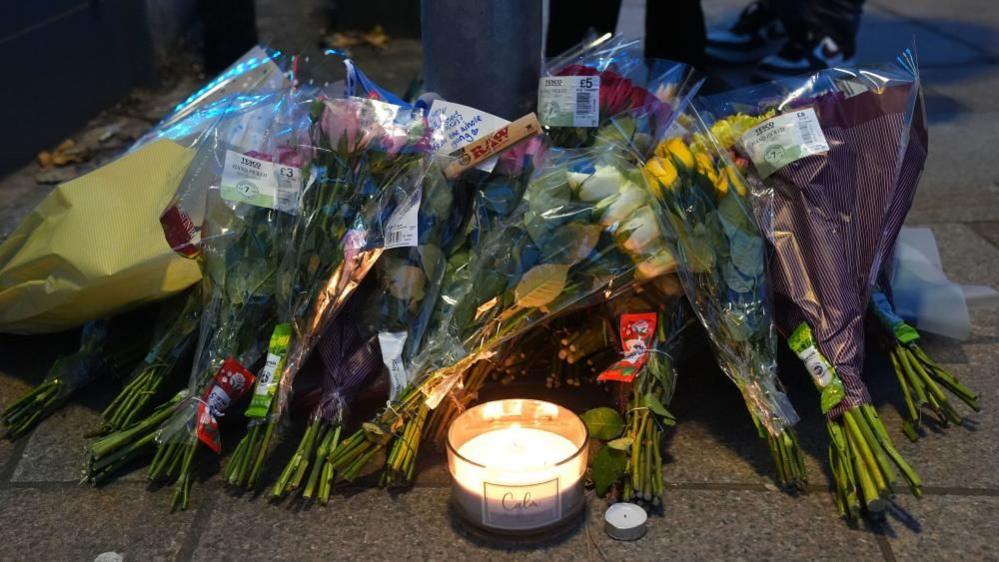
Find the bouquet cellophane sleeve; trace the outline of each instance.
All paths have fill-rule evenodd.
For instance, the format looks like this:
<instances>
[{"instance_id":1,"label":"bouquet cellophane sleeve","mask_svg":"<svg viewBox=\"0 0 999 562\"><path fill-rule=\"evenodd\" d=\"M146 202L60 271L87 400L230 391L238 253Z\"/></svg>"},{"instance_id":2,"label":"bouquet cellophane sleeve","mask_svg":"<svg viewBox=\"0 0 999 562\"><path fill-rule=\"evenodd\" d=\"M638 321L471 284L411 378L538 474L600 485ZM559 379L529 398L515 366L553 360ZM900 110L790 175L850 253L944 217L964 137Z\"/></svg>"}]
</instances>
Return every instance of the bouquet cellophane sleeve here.
<instances>
[{"instance_id":1,"label":"bouquet cellophane sleeve","mask_svg":"<svg viewBox=\"0 0 999 562\"><path fill-rule=\"evenodd\" d=\"M33 210L0 246L0 332L24 334L54 332L77 326L87 321L177 293L201 279L198 261L180 256L169 247L163 235L158 216L174 194L181 175L195 152L168 140L160 140L78 178L60 185Z\"/></svg>"}]
</instances>

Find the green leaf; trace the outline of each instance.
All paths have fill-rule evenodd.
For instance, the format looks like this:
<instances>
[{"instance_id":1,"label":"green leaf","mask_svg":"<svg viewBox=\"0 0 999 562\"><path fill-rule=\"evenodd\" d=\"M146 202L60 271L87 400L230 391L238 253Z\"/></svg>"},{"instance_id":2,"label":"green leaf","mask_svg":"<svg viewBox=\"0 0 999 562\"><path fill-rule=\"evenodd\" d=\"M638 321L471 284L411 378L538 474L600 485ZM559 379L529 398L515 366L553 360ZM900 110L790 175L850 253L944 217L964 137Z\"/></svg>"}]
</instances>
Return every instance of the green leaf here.
<instances>
[{"instance_id":1,"label":"green leaf","mask_svg":"<svg viewBox=\"0 0 999 562\"><path fill-rule=\"evenodd\" d=\"M587 427L591 437L603 441L608 441L616 438L620 436L624 428L624 422L619 412L609 407L599 407L585 412L581 417Z\"/></svg>"},{"instance_id":2,"label":"green leaf","mask_svg":"<svg viewBox=\"0 0 999 562\"><path fill-rule=\"evenodd\" d=\"M591 476L595 486L595 490L598 496L604 496L613 484L618 481L625 471L627 464L627 456L623 451L607 446L603 446L594 457L592 465Z\"/></svg>"},{"instance_id":3,"label":"green leaf","mask_svg":"<svg viewBox=\"0 0 999 562\"><path fill-rule=\"evenodd\" d=\"M753 333L752 329L747 322L747 317L739 310L735 310L727 309L722 312L721 316L725 328L728 332L730 339L737 342L744 342L749 340Z\"/></svg>"},{"instance_id":4,"label":"green leaf","mask_svg":"<svg viewBox=\"0 0 999 562\"><path fill-rule=\"evenodd\" d=\"M737 231L731 239L731 258L734 265L741 272L747 276L754 277L758 277L762 275L764 270L764 264L763 243L762 239L755 235Z\"/></svg>"},{"instance_id":5,"label":"green leaf","mask_svg":"<svg viewBox=\"0 0 999 562\"><path fill-rule=\"evenodd\" d=\"M561 294L565 287L570 266L566 264L540 264L527 271L519 282L515 290L516 304L523 308L534 308L544 306L552 302Z\"/></svg>"},{"instance_id":6,"label":"green leaf","mask_svg":"<svg viewBox=\"0 0 999 562\"><path fill-rule=\"evenodd\" d=\"M624 451L628 451L634 442L633 438L629 436L625 436L612 440L607 443L607 446L617 450Z\"/></svg>"},{"instance_id":7,"label":"green leaf","mask_svg":"<svg viewBox=\"0 0 999 562\"><path fill-rule=\"evenodd\" d=\"M737 293L748 293L754 291L756 279L752 277L748 277L742 274L738 268L730 262L726 262L722 264L721 270L722 276L728 288Z\"/></svg>"},{"instance_id":8,"label":"green leaf","mask_svg":"<svg viewBox=\"0 0 999 562\"><path fill-rule=\"evenodd\" d=\"M654 394L650 393L646 393L643 398L646 407L647 407L653 412L664 418L674 419L672 415Z\"/></svg>"},{"instance_id":9,"label":"green leaf","mask_svg":"<svg viewBox=\"0 0 999 562\"><path fill-rule=\"evenodd\" d=\"M696 273L700 273L711 271L715 266L715 254L711 245L709 233L704 224L697 223L686 237L680 240L680 250L691 270Z\"/></svg>"},{"instance_id":10,"label":"green leaf","mask_svg":"<svg viewBox=\"0 0 999 562\"><path fill-rule=\"evenodd\" d=\"M421 259L422 266L427 278L431 280L436 280L441 269L446 266L446 257L442 251L438 246L431 244L420 245L418 249Z\"/></svg>"},{"instance_id":11,"label":"green leaf","mask_svg":"<svg viewBox=\"0 0 999 562\"><path fill-rule=\"evenodd\" d=\"M600 224L586 224L574 222L558 228L551 237L544 241L544 254L547 261L572 265L586 259L596 246L604 229Z\"/></svg>"},{"instance_id":12,"label":"green leaf","mask_svg":"<svg viewBox=\"0 0 999 562\"><path fill-rule=\"evenodd\" d=\"M718 212L721 223L726 233L729 237L733 237L734 233L739 230L750 232L754 231L753 224L746 210L742 205L739 197L723 197L718 206Z\"/></svg>"}]
</instances>

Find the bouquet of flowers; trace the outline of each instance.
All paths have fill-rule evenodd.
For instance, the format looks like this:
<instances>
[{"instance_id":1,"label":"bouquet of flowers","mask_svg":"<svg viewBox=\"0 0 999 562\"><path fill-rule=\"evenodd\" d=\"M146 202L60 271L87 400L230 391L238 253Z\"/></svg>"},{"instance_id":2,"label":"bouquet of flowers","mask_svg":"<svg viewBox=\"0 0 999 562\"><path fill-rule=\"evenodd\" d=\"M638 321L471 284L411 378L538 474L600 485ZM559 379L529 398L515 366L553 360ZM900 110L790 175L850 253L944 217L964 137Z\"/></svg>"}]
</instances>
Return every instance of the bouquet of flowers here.
<instances>
[{"instance_id":1,"label":"bouquet of flowers","mask_svg":"<svg viewBox=\"0 0 999 562\"><path fill-rule=\"evenodd\" d=\"M236 449L225 471L229 484L255 488L270 452L270 445L277 422L281 419L297 374L322 333L384 251L374 238L381 238L382 246L412 235L410 222L403 205L415 203L428 168L423 113L401 114L401 107L372 100L350 98L320 101L313 107L311 131L315 151L308 169L318 179L304 191L297 220L291 232L287 254L283 258L279 287L281 304L280 321L271 340L281 340L282 353L273 353L259 380L246 416L250 418L248 433Z\"/></svg>"},{"instance_id":2,"label":"bouquet of flowers","mask_svg":"<svg viewBox=\"0 0 999 562\"><path fill-rule=\"evenodd\" d=\"M316 499L324 506L329 500L335 475L328 460L330 453L338 447L341 438L342 424L349 404L358 391L380 370L376 337L363 337L356 322L357 315L349 309L342 312L322 337L318 345L323 365L321 395L313 410L301 442L273 487L273 495L278 498L301 489L301 496L306 500ZM368 298L362 289L352 302Z\"/></svg>"},{"instance_id":3,"label":"bouquet of flowers","mask_svg":"<svg viewBox=\"0 0 999 562\"><path fill-rule=\"evenodd\" d=\"M275 320L278 272L294 216L277 208L295 209L301 184L301 156L294 136L295 124L308 114L308 105L293 102L308 98L305 92L280 91L261 97L244 111L233 113L208 132L213 141L204 144L195 157L180 192L197 193L199 185L206 185L204 205L205 222L200 226L198 253L204 269L199 337L188 388L129 427L94 441L88 449L87 478L101 483L123 466L154 451L148 475L154 480L177 480L174 507L186 508L193 478L199 441L217 453L221 450L217 423L229 407L249 391L255 378L249 370L266 351L266 332ZM190 251L190 238L182 240L177 251Z\"/></svg>"},{"instance_id":4,"label":"bouquet of flowers","mask_svg":"<svg viewBox=\"0 0 999 562\"><path fill-rule=\"evenodd\" d=\"M392 210L384 224L395 225L399 217L412 213L414 230L399 246L394 227L385 228L384 244L391 247L385 250L374 269L374 275L352 308L350 326L341 326L342 341L329 341L330 349L323 354L349 359L350 367L328 368L323 381L323 395L313 412L299 447L274 487L273 496L279 497L298 489L310 464L312 472L301 495L310 500L317 491L320 503L327 502L335 473L330 462L330 453L338 445L343 417L350 400L374 369L371 361L373 341L377 339L382 359L389 371L392 398L409 383L405 363L413 349L418 349L423 338L432 308L436 302L446 263L446 255L466 219L469 198L460 193L461 186L452 186L444 177L439 163L431 163L431 167L412 191L387 192L383 207Z\"/></svg>"},{"instance_id":5,"label":"bouquet of flowers","mask_svg":"<svg viewBox=\"0 0 999 562\"><path fill-rule=\"evenodd\" d=\"M507 217L487 224L473 236L475 250L457 266L448 266L453 275L445 284L444 304L425 347L413 360L413 371L421 374L400 399L334 452L334 464L361 466L399 430L402 436L389 453L389 469L404 474L411 472L416 430L405 430L415 423L422 428L428 408L436 407L474 363L494 352L499 345L549 317L570 309L594 294L626 285L635 273L655 277L674 266L647 202L640 170L629 161L623 148L610 146L582 151L548 151L519 202ZM396 449L406 461L394 464ZM356 475L348 470L344 478Z\"/></svg>"},{"instance_id":6,"label":"bouquet of flowers","mask_svg":"<svg viewBox=\"0 0 999 562\"><path fill-rule=\"evenodd\" d=\"M720 366L737 385L761 436L768 440L781 484L801 489L806 481L803 459L792 427L798 418L777 376L776 335L771 317L770 290L765 271L764 236L754 217L748 193L740 173L726 157L724 149L713 142L695 109L686 123L695 133L664 139L646 164L644 171L662 224L674 242L682 282L689 301L712 341Z\"/></svg>"},{"instance_id":7,"label":"bouquet of flowers","mask_svg":"<svg viewBox=\"0 0 999 562\"><path fill-rule=\"evenodd\" d=\"M662 137L673 120L697 92L701 83L687 65L664 60L646 61L642 58L640 41L606 35L597 39L586 41L547 62L539 92L539 116L553 145L561 147L584 147L605 142L628 143L642 155L654 149L654 141Z\"/></svg>"},{"instance_id":8,"label":"bouquet of flowers","mask_svg":"<svg viewBox=\"0 0 999 562\"><path fill-rule=\"evenodd\" d=\"M863 507L873 515L885 510L898 469L918 496L921 481L897 451L872 406L862 378L864 321L872 289L884 258L883 234L894 198L917 180L921 161L904 164L910 139L922 137L920 121L912 120L920 85L914 60L906 53L893 65L863 70L831 69L813 76L729 93L704 101L706 112L715 118L711 131L718 143L752 164L748 177L760 215L772 216L774 260L771 274L777 299L776 323L804 363L821 393L831 438L830 463L835 478L837 503L842 513L855 517Z\"/></svg>"}]
</instances>

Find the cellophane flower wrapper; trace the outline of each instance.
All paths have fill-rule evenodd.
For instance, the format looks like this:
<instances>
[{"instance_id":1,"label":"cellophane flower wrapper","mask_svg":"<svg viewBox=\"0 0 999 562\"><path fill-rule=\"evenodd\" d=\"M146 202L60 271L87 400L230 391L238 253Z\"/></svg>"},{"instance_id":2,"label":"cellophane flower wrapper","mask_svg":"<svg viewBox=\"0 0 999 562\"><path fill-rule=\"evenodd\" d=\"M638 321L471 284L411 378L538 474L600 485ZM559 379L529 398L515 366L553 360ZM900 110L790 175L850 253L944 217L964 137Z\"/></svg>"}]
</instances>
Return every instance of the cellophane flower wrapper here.
<instances>
[{"instance_id":1,"label":"cellophane flower wrapper","mask_svg":"<svg viewBox=\"0 0 999 562\"><path fill-rule=\"evenodd\" d=\"M164 301L161 305L153 340L144 357L123 382L123 389L102 412L103 425L96 433L103 434L125 428L148 412L150 406L165 398L164 393L174 387L175 377L187 376L185 360L190 360L190 352L197 337L202 303L199 284L184 295Z\"/></svg>"},{"instance_id":2,"label":"cellophane flower wrapper","mask_svg":"<svg viewBox=\"0 0 999 562\"><path fill-rule=\"evenodd\" d=\"M631 282L636 275L652 278L672 270L674 262L654 216L639 168L633 164L626 149L610 145L598 148L577 150L552 149L545 153L515 210L476 235L476 248L449 285L446 302L427 348L413 362L418 372L435 380L428 381L429 404L437 402L468 365L491 352L500 344L602 291L612 291Z\"/></svg>"},{"instance_id":3,"label":"cellophane flower wrapper","mask_svg":"<svg viewBox=\"0 0 999 562\"><path fill-rule=\"evenodd\" d=\"M180 190L189 193L206 186L204 221L200 227L199 258L203 263L203 303L200 330L186 399L178 407L176 416L166 423L157 438L160 447L171 442L193 442L203 425L198 414L225 361L233 360L247 373L266 353L269 334L278 314L277 292L283 257L293 229L298 196L304 179L301 174L304 158L299 131L307 130L311 97L308 92L287 90L256 98L246 110L233 113L210 131L210 139L199 151ZM243 191L240 184L245 178L235 181L228 175L237 165L256 171L259 182ZM251 374L239 389L244 394L253 383ZM267 193L255 187L268 187L274 191L269 198L261 197ZM215 411L212 415L223 416L225 411Z\"/></svg>"},{"instance_id":4,"label":"cellophane flower wrapper","mask_svg":"<svg viewBox=\"0 0 999 562\"><path fill-rule=\"evenodd\" d=\"M675 129L681 135L664 138L643 168L659 221L675 248L679 277L693 309L710 338L720 367L736 384L755 419L775 437L799 420L777 375L776 334L772 317L771 291L766 272L765 248L770 220L756 221L750 194L740 170L724 148L716 143L696 109L690 109L683 120L683 126Z\"/></svg>"},{"instance_id":5,"label":"cellophane flower wrapper","mask_svg":"<svg viewBox=\"0 0 999 562\"><path fill-rule=\"evenodd\" d=\"M292 65L292 58L276 50L260 46L254 46L222 72L179 104L165 117L150 129L128 149L132 152L160 139L166 139L186 145L216 124L219 117L229 111L233 102L242 98L251 98L259 93L287 90L291 85L289 69Z\"/></svg>"},{"instance_id":6,"label":"cellophane flower wrapper","mask_svg":"<svg viewBox=\"0 0 999 562\"><path fill-rule=\"evenodd\" d=\"M897 186L887 212L886 225L882 232L879 252L881 267L877 281L877 288L892 299L891 281L893 270L895 250L899 235L914 200L920 177L925 166L929 145L927 120L924 96L922 91L917 62L913 54L905 53L902 60L905 65L911 67L913 78L920 86L912 98L911 117L905 150L897 176Z\"/></svg>"},{"instance_id":7,"label":"cellophane flower wrapper","mask_svg":"<svg viewBox=\"0 0 999 562\"><path fill-rule=\"evenodd\" d=\"M776 301L777 328L789 336L803 322L813 330L819 351L827 358L845 387L846 397L827 414L834 419L848 408L871 402L861 376L864 351L864 320L873 287L888 249L883 235L897 220L889 217L896 200L911 197L920 169L917 146L910 152L910 140L925 138L923 119L915 117L921 85L913 58L905 53L893 64L852 69L833 68L805 77L760 85L702 99L701 110L713 122L712 133L720 146L734 148L741 157L754 163L747 177L763 215L772 217L772 243L775 255L771 271ZM766 120L786 116L812 123L798 128L800 154L785 150L771 153L772 164L763 150L751 155L747 131ZM828 148L802 149L806 140ZM767 200L772 200L771 208L764 208Z\"/></svg>"},{"instance_id":8,"label":"cellophane flower wrapper","mask_svg":"<svg viewBox=\"0 0 999 562\"><path fill-rule=\"evenodd\" d=\"M289 397L295 375L323 332L377 261L385 259L385 240L395 235L392 222L405 205L416 204L423 208L421 194L444 177L428 152L423 112L410 112L407 108L373 100L348 98L323 101L312 127L316 149L313 163L317 180L304 194L302 208L283 269L287 277L281 281L287 309L282 316L293 325L293 340L281 380L279 412Z\"/></svg>"},{"instance_id":9,"label":"cellophane flower wrapper","mask_svg":"<svg viewBox=\"0 0 999 562\"><path fill-rule=\"evenodd\" d=\"M683 110L697 92L702 82L688 65L665 60L643 59L640 42L617 35L603 41L585 41L561 55L547 61L543 75L557 77L594 76L600 79L597 104L598 118L596 127L565 127L547 126L547 135L555 146L570 148L584 147L611 142L630 144L636 151L644 155L654 149L657 140L663 137L676 116ZM546 108L542 106L538 109L544 117Z\"/></svg>"},{"instance_id":10,"label":"cellophane flower wrapper","mask_svg":"<svg viewBox=\"0 0 999 562\"><path fill-rule=\"evenodd\" d=\"M408 232L409 224L395 225L393 221L404 221L406 205L418 204L424 180L431 165L423 113L375 100L350 98L321 100L313 103L308 131L312 150L306 172L312 180L303 194L278 281L278 322L271 340L268 361L261 372L247 415L250 419L249 432L236 449L226 471L231 484L256 487L268 456L275 426L287 409L296 376L330 323L381 256L386 244ZM364 381L359 377L346 381L358 384Z\"/></svg>"}]
</instances>

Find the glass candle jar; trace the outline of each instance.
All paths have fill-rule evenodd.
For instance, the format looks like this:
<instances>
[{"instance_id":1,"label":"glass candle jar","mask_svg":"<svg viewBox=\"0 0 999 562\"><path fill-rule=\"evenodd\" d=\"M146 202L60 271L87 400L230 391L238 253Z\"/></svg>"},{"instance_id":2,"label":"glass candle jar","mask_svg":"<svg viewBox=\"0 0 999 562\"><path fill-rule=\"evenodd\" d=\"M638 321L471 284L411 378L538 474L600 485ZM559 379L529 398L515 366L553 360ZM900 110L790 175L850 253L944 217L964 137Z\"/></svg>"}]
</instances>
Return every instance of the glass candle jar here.
<instances>
[{"instance_id":1,"label":"glass candle jar","mask_svg":"<svg viewBox=\"0 0 999 562\"><path fill-rule=\"evenodd\" d=\"M570 522L582 511L584 504L583 482L587 463L587 429L581 419L569 410L552 403L527 399L507 399L485 403L470 409L455 419L448 431L447 446L449 472L453 476L452 501L460 517L476 526L493 532L515 534L541 532Z\"/></svg>"}]
</instances>

